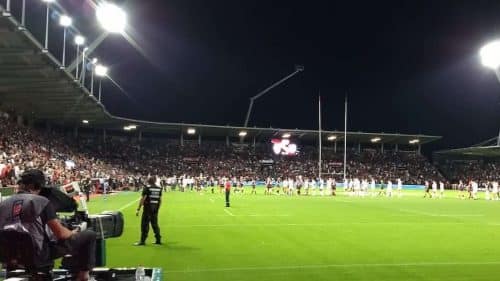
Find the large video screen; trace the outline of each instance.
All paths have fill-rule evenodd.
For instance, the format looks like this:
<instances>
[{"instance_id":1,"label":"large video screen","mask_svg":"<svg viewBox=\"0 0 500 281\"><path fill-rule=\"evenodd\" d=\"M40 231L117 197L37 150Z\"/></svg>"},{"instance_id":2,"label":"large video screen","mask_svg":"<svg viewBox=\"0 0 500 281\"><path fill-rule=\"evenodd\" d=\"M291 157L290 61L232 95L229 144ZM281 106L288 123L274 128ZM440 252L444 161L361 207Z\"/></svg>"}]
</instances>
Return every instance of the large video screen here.
<instances>
[{"instance_id":1,"label":"large video screen","mask_svg":"<svg viewBox=\"0 0 500 281\"><path fill-rule=\"evenodd\" d=\"M298 148L296 144L291 142L289 139L273 139L271 140L273 152L277 155L279 155L294 156L298 154Z\"/></svg>"}]
</instances>

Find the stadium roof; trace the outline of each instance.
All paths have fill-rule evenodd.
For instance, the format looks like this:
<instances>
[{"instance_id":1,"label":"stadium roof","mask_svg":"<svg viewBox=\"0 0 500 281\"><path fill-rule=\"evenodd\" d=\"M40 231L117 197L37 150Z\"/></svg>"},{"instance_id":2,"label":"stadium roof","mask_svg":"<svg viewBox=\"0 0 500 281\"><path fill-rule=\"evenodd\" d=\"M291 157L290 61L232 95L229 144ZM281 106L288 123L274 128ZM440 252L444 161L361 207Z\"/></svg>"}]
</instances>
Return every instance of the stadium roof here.
<instances>
[{"instance_id":1,"label":"stadium roof","mask_svg":"<svg viewBox=\"0 0 500 281\"><path fill-rule=\"evenodd\" d=\"M479 147L471 147L455 149L446 150L435 152L436 155L441 156L463 156L482 157L491 158L500 157L500 146L483 146Z\"/></svg>"},{"instance_id":2,"label":"stadium roof","mask_svg":"<svg viewBox=\"0 0 500 281\"><path fill-rule=\"evenodd\" d=\"M211 125L153 122L129 119L113 116L105 108L87 89L77 82L73 74L60 67L61 63L48 52L43 52L43 47L29 31L21 27L19 23L14 18L3 15L4 10L0 5L0 108L7 111L11 110L28 118L37 121L46 121L70 127L82 125L82 120L89 120L88 127L111 130L123 130L124 126L133 125L138 126L138 131L149 133L180 134L189 128L196 128L196 135L211 136L226 136L237 137L241 131L247 132L247 137L268 138L281 136L285 133L290 133L291 137L309 141L317 139L318 131L312 130L223 126ZM347 136L348 142L357 143L370 143L373 138L380 138L379 142L389 144L409 144L410 140L417 139L419 144L425 144L442 138L437 136L402 134L348 132ZM325 139L335 135L337 140L343 140L343 131L323 131L322 135Z\"/></svg>"}]
</instances>

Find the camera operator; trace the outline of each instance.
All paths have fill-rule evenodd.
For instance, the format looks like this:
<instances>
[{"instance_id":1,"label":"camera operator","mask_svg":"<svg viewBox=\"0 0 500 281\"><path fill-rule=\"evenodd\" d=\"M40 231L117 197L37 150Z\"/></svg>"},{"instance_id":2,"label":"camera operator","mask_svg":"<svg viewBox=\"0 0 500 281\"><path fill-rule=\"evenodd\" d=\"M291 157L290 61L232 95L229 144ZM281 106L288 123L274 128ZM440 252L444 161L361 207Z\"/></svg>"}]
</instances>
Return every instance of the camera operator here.
<instances>
[{"instance_id":1,"label":"camera operator","mask_svg":"<svg viewBox=\"0 0 500 281\"><path fill-rule=\"evenodd\" d=\"M70 254L76 262L75 267L69 270L76 274L76 280L89 280L89 271L93 268L95 261L96 236L94 232L90 231L70 230L63 226L57 218L55 210L51 202L46 198L39 195L45 184L45 177L42 171L38 170L29 170L22 174L19 183L19 192L8 199L0 203L0 229L13 229L22 232L28 232L35 243L35 264L42 267L53 267L53 260Z\"/></svg>"},{"instance_id":2,"label":"camera operator","mask_svg":"<svg viewBox=\"0 0 500 281\"><path fill-rule=\"evenodd\" d=\"M139 204L136 214L137 217L142 206L144 206L142 215L141 220L141 240L133 245L140 246L145 245L145 241L148 235L150 222L154 232L156 240L155 244L161 245L161 239L160 230L158 224L158 214L161 203L162 189L161 187L156 186L156 178L153 176L148 179L148 185L144 187L142 193L142 197Z\"/></svg>"}]
</instances>

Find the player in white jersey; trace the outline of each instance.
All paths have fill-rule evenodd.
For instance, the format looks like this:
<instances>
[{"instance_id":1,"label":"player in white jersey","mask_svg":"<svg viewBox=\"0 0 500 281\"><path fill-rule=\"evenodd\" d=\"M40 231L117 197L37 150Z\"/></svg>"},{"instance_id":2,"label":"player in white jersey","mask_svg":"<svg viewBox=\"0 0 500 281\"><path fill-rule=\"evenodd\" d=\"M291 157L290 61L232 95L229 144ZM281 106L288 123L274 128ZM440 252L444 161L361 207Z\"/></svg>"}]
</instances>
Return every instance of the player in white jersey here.
<instances>
[{"instance_id":1,"label":"player in white jersey","mask_svg":"<svg viewBox=\"0 0 500 281\"><path fill-rule=\"evenodd\" d=\"M387 197L392 197L392 191L393 185L391 180L389 180L387 184Z\"/></svg>"},{"instance_id":2,"label":"player in white jersey","mask_svg":"<svg viewBox=\"0 0 500 281\"><path fill-rule=\"evenodd\" d=\"M354 194L357 196L361 195L360 194L361 187L361 183L359 179L357 178L355 178L353 182Z\"/></svg>"},{"instance_id":3,"label":"player in white jersey","mask_svg":"<svg viewBox=\"0 0 500 281\"><path fill-rule=\"evenodd\" d=\"M402 181L399 177L397 180L397 185L398 197L401 197L402 195Z\"/></svg>"},{"instance_id":4,"label":"player in white jersey","mask_svg":"<svg viewBox=\"0 0 500 281\"><path fill-rule=\"evenodd\" d=\"M491 199L490 195L489 182L485 182L487 183L483 183L483 184L485 191L485 200L489 200Z\"/></svg>"},{"instance_id":5,"label":"player in white jersey","mask_svg":"<svg viewBox=\"0 0 500 281\"><path fill-rule=\"evenodd\" d=\"M436 198L437 194L437 183L438 182L434 181L432 183L432 198Z\"/></svg>"},{"instance_id":6,"label":"player in white jersey","mask_svg":"<svg viewBox=\"0 0 500 281\"><path fill-rule=\"evenodd\" d=\"M311 195L315 196L316 194L316 182L314 178L311 178L310 182L309 187L311 194Z\"/></svg>"},{"instance_id":7,"label":"player in white jersey","mask_svg":"<svg viewBox=\"0 0 500 281\"><path fill-rule=\"evenodd\" d=\"M492 187L492 200L499 200L499 195L498 182L496 181L494 181L491 183Z\"/></svg>"},{"instance_id":8,"label":"player in white jersey","mask_svg":"<svg viewBox=\"0 0 500 281\"><path fill-rule=\"evenodd\" d=\"M440 181L439 183L440 193L439 198L443 198L444 196L444 187L445 185L443 181Z\"/></svg>"},{"instance_id":9,"label":"player in white jersey","mask_svg":"<svg viewBox=\"0 0 500 281\"><path fill-rule=\"evenodd\" d=\"M472 198L472 199L476 200L477 198L477 194L479 186L477 182L475 181L471 181L472 193L471 192Z\"/></svg>"},{"instance_id":10,"label":"player in white jersey","mask_svg":"<svg viewBox=\"0 0 500 281\"><path fill-rule=\"evenodd\" d=\"M364 179L363 180L362 182L361 180L361 196L365 196L367 191L368 191L368 180Z\"/></svg>"},{"instance_id":11,"label":"player in white jersey","mask_svg":"<svg viewBox=\"0 0 500 281\"><path fill-rule=\"evenodd\" d=\"M308 178L304 178L303 182L303 186L304 194L307 195L308 195L309 189L308 191L309 184L309 180Z\"/></svg>"},{"instance_id":12,"label":"player in white jersey","mask_svg":"<svg viewBox=\"0 0 500 281\"><path fill-rule=\"evenodd\" d=\"M372 197L375 196L376 183L374 179L372 177L370 184L370 192Z\"/></svg>"},{"instance_id":13,"label":"player in white jersey","mask_svg":"<svg viewBox=\"0 0 500 281\"><path fill-rule=\"evenodd\" d=\"M321 177L318 182L319 186L320 194L322 196L324 196L324 181Z\"/></svg>"},{"instance_id":14,"label":"player in white jersey","mask_svg":"<svg viewBox=\"0 0 500 281\"><path fill-rule=\"evenodd\" d=\"M331 194L332 192L332 178L328 178L326 182L326 186L327 194Z\"/></svg>"},{"instance_id":15,"label":"player in white jersey","mask_svg":"<svg viewBox=\"0 0 500 281\"><path fill-rule=\"evenodd\" d=\"M295 183L293 179L289 178L288 182L289 186L288 191L288 195L294 195L295 185Z\"/></svg>"}]
</instances>

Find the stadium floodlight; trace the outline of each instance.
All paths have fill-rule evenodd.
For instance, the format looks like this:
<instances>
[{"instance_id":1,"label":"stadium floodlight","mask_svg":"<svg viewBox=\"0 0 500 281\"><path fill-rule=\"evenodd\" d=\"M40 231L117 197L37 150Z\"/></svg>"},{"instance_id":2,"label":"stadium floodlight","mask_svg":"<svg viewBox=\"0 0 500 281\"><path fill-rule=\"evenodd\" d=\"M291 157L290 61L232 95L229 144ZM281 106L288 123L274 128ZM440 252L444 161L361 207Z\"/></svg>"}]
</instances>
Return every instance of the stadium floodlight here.
<instances>
[{"instance_id":1,"label":"stadium floodlight","mask_svg":"<svg viewBox=\"0 0 500 281\"><path fill-rule=\"evenodd\" d=\"M98 97L98 101L101 102L102 86L102 78L106 76L107 76L108 68L100 64L97 64L95 67L95 72L96 74L99 78L99 88Z\"/></svg>"},{"instance_id":2,"label":"stadium floodlight","mask_svg":"<svg viewBox=\"0 0 500 281\"><path fill-rule=\"evenodd\" d=\"M62 64L61 68L64 69L65 67L66 49L66 40L67 28L72 25L72 20L69 16L65 15L62 15L59 21L60 25L64 27L63 44L62 63Z\"/></svg>"},{"instance_id":3,"label":"stadium floodlight","mask_svg":"<svg viewBox=\"0 0 500 281\"><path fill-rule=\"evenodd\" d=\"M59 24L64 27L68 27L72 25L72 18L66 15L61 15L59 20Z\"/></svg>"},{"instance_id":4,"label":"stadium floodlight","mask_svg":"<svg viewBox=\"0 0 500 281\"><path fill-rule=\"evenodd\" d=\"M126 131L128 131L132 130L129 126L125 126L122 128Z\"/></svg>"},{"instance_id":5,"label":"stadium floodlight","mask_svg":"<svg viewBox=\"0 0 500 281\"><path fill-rule=\"evenodd\" d=\"M80 35L76 35L74 39L74 41L77 47L76 50L76 57L78 60L79 54L80 46L84 44L85 42L85 37L84 37ZM76 80L75 81L79 80L78 79L79 71L79 65L77 62L76 67L76 72L75 76Z\"/></svg>"},{"instance_id":6,"label":"stadium floodlight","mask_svg":"<svg viewBox=\"0 0 500 281\"><path fill-rule=\"evenodd\" d=\"M94 57L91 61L91 63L95 65L96 63L97 65L98 59L99 58Z\"/></svg>"},{"instance_id":7,"label":"stadium floodlight","mask_svg":"<svg viewBox=\"0 0 500 281\"><path fill-rule=\"evenodd\" d=\"M290 138L291 134L289 133L284 133L282 136L282 138L286 138L284 139L289 138Z\"/></svg>"},{"instance_id":8,"label":"stadium floodlight","mask_svg":"<svg viewBox=\"0 0 500 281\"><path fill-rule=\"evenodd\" d=\"M132 124L128 126L131 130L135 130L137 127L137 125L134 125Z\"/></svg>"},{"instance_id":9,"label":"stadium floodlight","mask_svg":"<svg viewBox=\"0 0 500 281\"><path fill-rule=\"evenodd\" d=\"M381 139L380 137L374 137L376 138L372 138L371 141L372 143L376 143L382 140Z\"/></svg>"},{"instance_id":10,"label":"stadium floodlight","mask_svg":"<svg viewBox=\"0 0 500 281\"><path fill-rule=\"evenodd\" d=\"M419 139L412 139L414 140L410 140L409 143L410 144L418 144L420 142Z\"/></svg>"},{"instance_id":11,"label":"stadium floodlight","mask_svg":"<svg viewBox=\"0 0 500 281\"><path fill-rule=\"evenodd\" d=\"M487 44L481 48L479 53L480 55L483 66L493 69L497 70L499 68L500 64L500 40L496 40Z\"/></svg>"},{"instance_id":12,"label":"stadium floodlight","mask_svg":"<svg viewBox=\"0 0 500 281\"><path fill-rule=\"evenodd\" d=\"M329 136L328 139L330 141L336 140L337 138L337 136L333 135L331 136Z\"/></svg>"},{"instance_id":13,"label":"stadium floodlight","mask_svg":"<svg viewBox=\"0 0 500 281\"><path fill-rule=\"evenodd\" d=\"M240 137L245 137L247 134L247 132L245 131L240 131L239 134Z\"/></svg>"},{"instance_id":14,"label":"stadium floodlight","mask_svg":"<svg viewBox=\"0 0 500 281\"><path fill-rule=\"evenodd\" d=\"M87 120L82 120L83 125L84 124L88 124L90 122Z\"/></svg>"},{"instance_id":15,"label":"stadium floodlight","mask_svg":"<svg viewBox=\"0 0 500 281\"><path fill-rule=\"evenodd\" d=\"M104 2L97 7L96 16L98 21L103 28L107 31L113 33L122 33L125 28L127 20L127 16L125 12L119 7L113 4Z\"/></svg>"},{"instance_id":16,"label":"stadium floodlight","mask_svg":"<svg viewBox=\"0 0 500 281\"><path fill-rule=\"evenodd\" d=\"M51 3L55 1L56 0L42 0L42 2L46 3L46 19L45 34L45 38L44 47L42 51L42 52L47 53L48 51L48 41L49 23L50 5Z\"/></svg>"},{"instance_id":17,"label":"stadium floodlight","mask_svg":"<svg viewBox=\"0 0 500 281\"><path fill-rule=\"evenodd\" d=\"M194 128L189 128L188 127L187 132L189 135L194 135L196 133L196 129Z\"/></svg>"},{"instance_id":18,"label":"stadium floodlight","mask_svg":"<svg viewBox=\"0 0 500 281\"><path fill-rule=\"evenodd\" d=\"M95 74L98 76L106 76L108 71L108 68L100 64L97 64L95 67Z\"/></svg>"},{"instance_id":19,"label":"stadium floodlight","mask_svg":"<svg viewBox=\"0 0 500 281\"><path fill-rule=\"evenodd\" d=\"M77 46L83 45L85 42L85 37L84 37L80 35L76 35L74 41Z\"/></svg>"}]
</instances>

